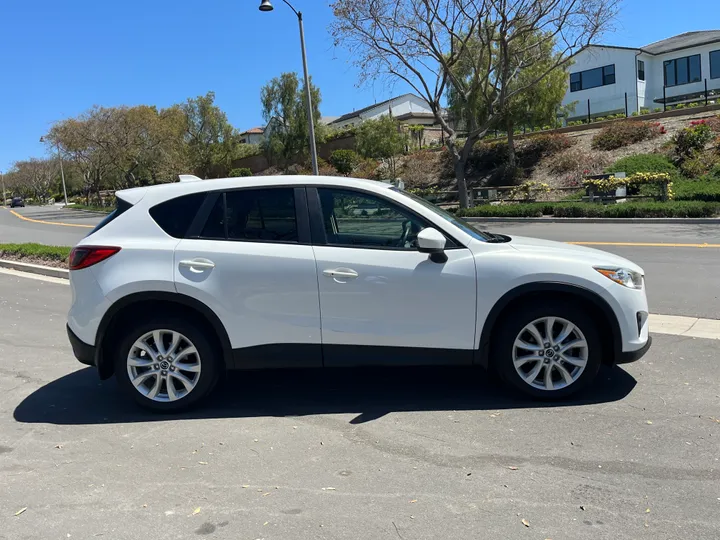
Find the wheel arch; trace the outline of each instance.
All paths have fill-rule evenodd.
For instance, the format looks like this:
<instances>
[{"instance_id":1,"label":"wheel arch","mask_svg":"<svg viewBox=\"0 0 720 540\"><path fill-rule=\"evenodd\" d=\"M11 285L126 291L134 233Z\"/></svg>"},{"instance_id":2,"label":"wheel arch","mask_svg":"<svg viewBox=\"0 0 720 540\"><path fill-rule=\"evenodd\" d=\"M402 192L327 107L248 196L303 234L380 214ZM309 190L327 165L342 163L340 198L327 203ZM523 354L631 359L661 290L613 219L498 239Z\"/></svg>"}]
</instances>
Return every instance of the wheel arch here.
<instances>
[{"instance_id":1,"label":"wheel arch","mask_svg":"<svg viewBox=\"0 0 720 540\"><path fill-rule=\"evenodd\" d=\"M226 329L215 312L203 303L192 297L178 293L155 291L132 293L117 300L105 313L100 323L96 336L95 362L101 379L107 379L113 375L113 361L109 352L114 340L105 339L109 336L113 338L117 324L122 324L129 309L144 304L152 303L155 309L159 303L162 309L169 308L191 314L201 319L217 338L217 342L221 348L224 365L228 368L232 366L232 348Z\"/></svg>"},{"instance_id":2,"label":"wheel arch","mask_svg":"<svg viewBox=\"0 0 720 540\"><path fill-rule=\"evenodd\" d=\"M613 364L620 356L622 349L622 338L620 326L612 308L603 298L593 291L581 286L557 282L538 282L519 286L509 291L500 298L491 309L484 322L480 337L479 346L475 354L474 363L488 368L490 364L490 347L494 330L505 314L515 305L523 301L549 294L565 296L569 298L580 299L587 306L592 308L592 315L602 327L605 332L609 331L612 337L611 351L606 351L602 362Z\"/></svg>"}]
</instances>

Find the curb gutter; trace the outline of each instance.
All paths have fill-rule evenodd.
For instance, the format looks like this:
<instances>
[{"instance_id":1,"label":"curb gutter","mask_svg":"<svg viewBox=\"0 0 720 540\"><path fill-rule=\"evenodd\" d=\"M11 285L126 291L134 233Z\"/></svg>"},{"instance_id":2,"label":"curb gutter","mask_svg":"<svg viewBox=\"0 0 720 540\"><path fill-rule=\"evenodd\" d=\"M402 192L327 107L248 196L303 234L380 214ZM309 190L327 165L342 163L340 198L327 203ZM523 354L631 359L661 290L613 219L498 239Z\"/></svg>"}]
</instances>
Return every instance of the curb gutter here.
<instances>
[{"instance_id":1,"label":"curb gutter","mask_svg":"<svg viewBox=\"0 0 720 540\"><path fill-rule=\"evenodd\" d=\"M51 267L3 259L0 259L0 268L5 268L23 272L36 274L63 279L69 279L69 270L61 268Z\"/></svg>"},{"instance_id":2,"label":"curb gutter","mask_svg":"<svg viewBox=\"0 0 720 540\"><path fill-rule=\"evenodd\" d=\"M527 218L505 217L464 217L463 219L471 223L572 223L599 224L603 223L618 224L674 224L678 225L693 224L711 224L720 225L720 218L555 218L549 217L535 218L531 217Z\"/></svg>"}]
</instances>

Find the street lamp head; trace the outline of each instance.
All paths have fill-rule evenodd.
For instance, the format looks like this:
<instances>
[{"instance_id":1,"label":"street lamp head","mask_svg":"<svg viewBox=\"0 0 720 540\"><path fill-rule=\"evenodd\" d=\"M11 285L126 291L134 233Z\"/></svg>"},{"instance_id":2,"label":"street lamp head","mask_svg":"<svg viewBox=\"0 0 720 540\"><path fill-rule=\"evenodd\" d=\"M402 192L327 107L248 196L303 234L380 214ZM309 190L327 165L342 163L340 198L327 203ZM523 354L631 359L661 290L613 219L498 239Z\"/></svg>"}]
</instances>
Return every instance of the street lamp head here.
<instances>
[{"instance_id":1,"label":"street lamp head","mask_svg":"<svg viewBox=\"0 0 720 540\"><path fill-rule=\"evenodd\" d=\"M273 10L274 8L270 1L271 0L261 0L261 5L259 6L259 10L264 12L268 12Z\"/></svg>"}]
</instances>

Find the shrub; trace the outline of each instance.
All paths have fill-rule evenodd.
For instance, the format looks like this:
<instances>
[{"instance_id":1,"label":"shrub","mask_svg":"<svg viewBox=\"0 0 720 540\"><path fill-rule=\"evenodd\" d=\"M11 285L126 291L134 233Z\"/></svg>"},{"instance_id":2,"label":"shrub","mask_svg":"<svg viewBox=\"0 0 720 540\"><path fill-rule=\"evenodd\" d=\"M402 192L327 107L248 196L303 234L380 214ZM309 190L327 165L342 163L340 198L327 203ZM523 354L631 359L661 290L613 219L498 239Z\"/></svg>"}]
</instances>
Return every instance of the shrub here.
<instances>
[{"instance_id":1,"label":"shrub","mask_svg":"<svg viewBox=\"0 0 720 540\"><path fill-rule=\"evenodd\" d=\"M680 166L683 175L689 178L698 178L709 173L720 164L720 156L717 155L711 152L693 152L692 156L683 160Z\"/></svg>"},{"instance_id":2,"label":"shrub","mask_svg":"<svg viewBox=\"0 0 720 540\"><path fill-rule=\"evenodd\" d=\"M683 109L687 108L687 105L684 103L680 103L676 105L675 105L674 109Z\"/></svg>"},{"instance_id":3,"label":"shrub","mask_svg":"<svg viewBox=\"0 0 720 540\"><path fill-rule=\"evenodd\" d=\"M642 115L649 114L651 112L649 108L641 108L640 110L640 114Z\"/></svg>"},{"instance_id":4,"label":"shrub","mask_svg":"<svg viewBox=\"0 0 720 540\"><path fill-rule=\"evenodd\" d=\"M720 202L720 180L708 175L697 180L679 180L674 183L675 193L675 199L685 201L697 201Z\"/></svg>"},{"instance_id":5,"label":"shrub","mask_svg":"<svg viewBox=\"0 0 720 540\"><path fill-rule=\"evenodd\" d=\"M251 169L247 168L236 168L229 171L229 177L233 178L238 177L248 177L253 175Z\"/></svg>"},{"instance_id":6,"label":"shrub","mask_svg":"<svg viewBox=\"0 0 720 540\"><path fill-rule=\"evenodd\" d=\"M639 114L637 111L633 111L631 114L632 117L636 117L640 115Z\"/></svg>"},{"instance_id":7,"label":"shrub","mask_svg":"<svg viewBox=\"0 0 720 540\"><path fill-rule=\"evenodd\" d=\"M659 107L657 107L653 109L654 114L655 113L658 113L663 111L663 109Z\"/></svg>"},{"instance_id":8,"label":"shrub","mask_svg":"<svg viewBox=\"0 0 720 540\"><path fill-rule=\"evenodd\" d=\"M604 170L607 173L624 172L629 176L636 173L643 172L668 173L672 178L678 175L678 169L664 154L638 154L625 157L618 160L612 165Z\"/></svg>"},{"instance_id":9,"label":"shrub","mask_svg":"<svg viewBox=\"0 0 720 540\"><path fill-rule=\"evenodd\" d=\"M654 138L666 132L665 128L658 123L654 123L635 121L626 121L622 122L616 122L605 127L597 134L593 137L592 144L593 149L608 150L613 150L625 146Z\"/></svg>"},{"instance_id":10,"label":"shrub","mask_svg":"<svg viewBox=\"0 0 720 540\"><path fill-rule=\"evenodd\" d=\"M506 163L508 159L508 146L506 141L496 141L490 142L483 141L476 143L467 161L467 166L470 172L474 172L497 168Z\"/></svg>"},{"instance_id":11,"label":"shrub","mask_svg":"<svg viewBox=\"0 0 720 540\"><path fill-rule=\"evenodd\" d=\"M565 134L545 134L537 136L533 136L525 140L522 144L519 149L521 153L534 154L551 155L562 151L574 145L576 142Z\"/></svg>"},{"instance_id":12,"label":"shrub","mask_svg":"<svg viewBox=\"0 0 720 540\"><path fill-rule=\"evenodd\" d=\"M566 184L579 183L583 176L597 174L601 173L609 161L606 155L602 153L585 151L579 148L574 148L561 153L551 158L548 163L548 167L550 171L556 174L566 174Z\"/></svg>"},{"instance_id":13,"label":"shrub","mask_svg":"<svg viewBox=\"0 0 720 540\"><path fill-rule=\"evenodd\" d=\"M712 140L713 136L712 128L705 122L701 121L691 122L691 126L680 130L673 138L673 142L675 146L675 152L681 159L691 157L696 152L704 150L706 144Z\"/></svg>"},{"instance_id":14,"label":"shrub","mask_svg":"<svg viewBox=\"0 0 720 540\"><path fill-rule=\"evenodd\" d=\"M596 117L597 118L593 119L593 122L602 122L606 120L606 118L604 117Z\"/></svg>"},{"instance_id":15,"label":"shrub","mask_svg":"<svg viewBox=\"0 0 720 540\"><path fill-rule=\"evenodd\" d=\"M340 174L348 175L354 171L354 170L360 162L360 156L355 151L347 149L340 149L332 152L329 161Z\"/></svg>"},{"instance_id":16,"label":"shrub","mask_svg":"<svg viewBox=\"0 0 720 540\"><path fill-rule=\"evenodd\" d=\"M548 214L552 214L552 205L548 205L544 203L526 203L522 204L483 205L465 209L458 209L457 216L476 217L541 217L549 210Z\"/></svg>"}]
</instances>

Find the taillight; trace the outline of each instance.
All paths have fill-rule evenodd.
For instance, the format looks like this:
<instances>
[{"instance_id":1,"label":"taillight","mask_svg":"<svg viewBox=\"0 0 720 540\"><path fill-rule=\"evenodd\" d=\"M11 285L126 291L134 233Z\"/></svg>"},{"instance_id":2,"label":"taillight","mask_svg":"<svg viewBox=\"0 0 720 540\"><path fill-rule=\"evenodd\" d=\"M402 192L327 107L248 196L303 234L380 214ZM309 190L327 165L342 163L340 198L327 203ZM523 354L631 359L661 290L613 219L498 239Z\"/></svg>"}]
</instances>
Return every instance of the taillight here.
<instances>
[{"instance_id":1,"label":"taillight","mask_svg":"<svg viewBox=\"0 0 720 540\"><path fill-rule=\"evenodd\" d=\"M86 268L96 264L110 257L120 251L120 247L96 246L79 246L72 249L69 259L69 270L77 270Z\"/></svg>"}]
</instances>

